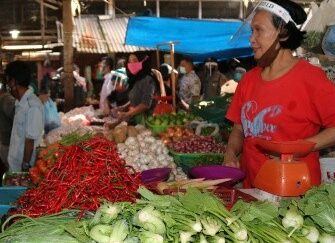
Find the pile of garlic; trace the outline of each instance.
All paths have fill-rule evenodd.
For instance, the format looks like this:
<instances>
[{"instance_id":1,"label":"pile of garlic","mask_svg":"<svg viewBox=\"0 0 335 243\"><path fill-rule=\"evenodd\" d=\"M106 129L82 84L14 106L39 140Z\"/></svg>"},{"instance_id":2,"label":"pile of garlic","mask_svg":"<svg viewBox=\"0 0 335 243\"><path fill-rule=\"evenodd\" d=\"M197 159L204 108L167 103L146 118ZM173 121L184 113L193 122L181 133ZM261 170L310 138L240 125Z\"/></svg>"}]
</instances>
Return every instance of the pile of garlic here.
<instances>
[{"instance_id":1,"label":"pile of garlic","mask_svg":"<svg viewBox=\"0 0 335 243\"><path fill-rule=\"evenodd\" d=\"M160 140L153 137L151 131L147 130L144 130L135 137L128 137L124 143L119 143L117 147L121 158L125 159L126 163L132 166L137 171L142 171L155 168L168 167L172 168L170 180L179 179L183 179L187 178L186 174L179 168L176 168L176 164L174 162L172 157L168 154L169 152L165 145Z\"/></svg>"}]
</instances>

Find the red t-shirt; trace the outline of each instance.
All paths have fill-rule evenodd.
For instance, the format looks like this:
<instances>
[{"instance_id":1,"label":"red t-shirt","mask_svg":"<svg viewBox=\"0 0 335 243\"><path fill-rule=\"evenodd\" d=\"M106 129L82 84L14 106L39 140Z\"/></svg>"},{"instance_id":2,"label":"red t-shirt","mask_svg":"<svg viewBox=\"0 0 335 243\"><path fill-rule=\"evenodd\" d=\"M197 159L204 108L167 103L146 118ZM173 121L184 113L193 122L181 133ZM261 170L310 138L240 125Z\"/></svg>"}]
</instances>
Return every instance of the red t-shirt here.
<instances>
[{"instance_id":1,"label":"red t-shirt","mask_svg":"<svg viewBox=\"0 0 335 243\"><path fill-rule=\"evenodd\" d=\"M257 67L246 73L239 84L226 117L235 123L242 125L245 137L243 144L243 152L241 158L241 168L246 172L247 176L244 182L244 187L251 187L254 180L260 168L269 157L264 154L255 146L253 138L257 137L269 140L284 141L294 141L300 139L304 139L318 134L321 128L335 127L335 87L320 68L313 66L304 60L300 60L293 68L280 78L274 80L268 81L263 80L261 76L262 69ZM303 158L309 166L313 185L319 185L321 179L319 161L319 155L316 151Z\"/></svg>"}]
</instances>

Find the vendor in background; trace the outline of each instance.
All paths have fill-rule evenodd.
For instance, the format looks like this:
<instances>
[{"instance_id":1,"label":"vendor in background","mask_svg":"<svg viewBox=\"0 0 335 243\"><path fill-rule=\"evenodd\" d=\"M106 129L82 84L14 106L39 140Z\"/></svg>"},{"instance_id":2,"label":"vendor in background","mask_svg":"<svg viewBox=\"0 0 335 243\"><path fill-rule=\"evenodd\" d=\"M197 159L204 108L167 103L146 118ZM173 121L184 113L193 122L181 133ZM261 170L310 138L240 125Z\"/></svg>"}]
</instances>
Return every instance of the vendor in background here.
<instances>
[{"instance_id":1,"label":"vendor in background","mask_svg":"<svg viewBox=\"0 0 335 243\"><path fill-rule=\"evenodd\" d=\"M140 55L130 54L126 64L126 67L128 79L129 103L124 106L117 109L117 116L119 121L128 121L136 123L143 123L145 113L149 112L153 107L153 97L157 89L155 75L152 73L150 60L149 56L145 55Z\"/></svg>"},{"instance_id":2,"label":"vendor in background","mask_svg":"<svg viewBox=\"0 0 335 243\"><path fill-rule=\"evenodd\" d=\"M103 59L103 68L104 80L100 94L100 109L103 111L104 115L109 115L110 113L109 103L107 98L111 93L114 90L110 89L114 86L110 85L112 75L111 72L113 70L114 62L112 58L111 57L107 57Z\"/></svg>"},{"instance_id":3,"label":"vendor in background","mask_svg":"<svg viewBox=\"0 0 335 243\"><path fill-rule=\"evenodd\" d=\"M9 148L8 161L10 171L26 171L34 164L36 155L36 147L39 146L44 128L44 121L43 106L40 100L34 95L32 90L28 88L31 81L31 74L28 65L21 61L15 61L8 64L6 68L5 73L7 80L8 86L12 95L16 98L15 113Z\"/></svg>"},{"instance_id":4,"label":"vendor in background","mask_svg":"<svg viewBox=\"0 0 335 243\"><path fill-rule=\"evenodd\" d=\"M176 78L178 74L177 70L174 69L174 71L172 68L169 64L165 63L163 63L162 65L161 63L159 70L161 73L164 83L164 85L167 97L168 96L172 96L171 77L172 70L173 70L175 74Z\"/></svg>"},{"instance_id":5,"label":"vendor in background","mask_svg":"<svg viewBox=\"0 0 335 243\"><path fill-rule=\"evenodd\" d=\"M234 71L233 76L233 80L237 82L239 82L243 77L246 72L247 72L246 69L241 66L237 66Z\"/></svg>"},{"instance_id":6,"label":"vendor in background","mask_svg":"<svg viewBox=\"0 0 335 243\"><path fill-rule=\"evenodd\" d=\"M80 107L85 105L86 99L87 86L86 79L80 75L80 70L78 66L76 65L74 65L73 75L74 79L74 95L75 107Z\"/></svg>"},{"instance_id":7,"label":"vendor in background","mask_svg":"<svg viewBox=\"0 0 335 243\"><path fill-rule=\"evenodd\" d=\"M212 58L209 58L205 63L205 76L203 82L202 81L204 99L209 99L213 97L218 96L220 95L221 87L222 85L226 83L227 79L219 70L218 68L218 64L216 60Z\"/></svg>"},{"instance_id":8,"label":"vendor in background","mask_svg":"<svg viewBox=\"0 0 335 243\"><path fill-rule=\"evenodd\" d=\"M4 83L0 83L0 138L0 157L2 164L2 168L4 168L6 172L8 169L8 160L7 160L11 135L13 122L15 111L15 99L11 94L7 92L6 86Z\"/></svg>"},{"instance_id":9,"label":"vendor in background","mask_svg":"<svg viewBox=\"0 0 335 243\"><path fill-rule=\"evenodd\" d=\"M185 57L181 60L179 68L179 72L182 76L179 80L179 96L182 108L188 110L191 103L200 98L201 87L201 83L199 78L196 74L194 70L194 67L192 59L188 57Z\"/></svg>"},{"instance_id":10,"label":"vendor in background","mask_svg":"<svg viewBox=\"0 0 335 243\"><path fill-rule=\"evenodd\" d=\"M224 159L226 165L240 167L246 172L245 187L252 187L259 170L269 157L255 145L255 138L279 141L287 141L306 140L315 143L314 151L303 158L309 168L312 185L318 185L321 181L319 158L319 150L335 144L335 108L333 104L335 99L335 87L321 69L310 64L306 61L293 56L292 51L299 47L304 37L304 32L301 32L297 26L305 22L307 13L297 4L288 0L273 0L269 2L261 2L256 9L251 23L252 33L250 40L258 66L245 74L239 84L227 115L228 119L234 122L234 126L230 135Z\"/></svg>"}]
</instances>

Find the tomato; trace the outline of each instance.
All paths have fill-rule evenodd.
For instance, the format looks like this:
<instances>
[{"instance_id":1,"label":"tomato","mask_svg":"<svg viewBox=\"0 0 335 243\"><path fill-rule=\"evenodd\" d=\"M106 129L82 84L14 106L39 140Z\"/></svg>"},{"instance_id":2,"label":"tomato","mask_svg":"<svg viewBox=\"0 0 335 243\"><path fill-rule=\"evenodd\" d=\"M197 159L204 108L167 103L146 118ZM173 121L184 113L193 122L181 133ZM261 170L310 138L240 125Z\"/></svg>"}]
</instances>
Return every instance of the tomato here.
<instances>
[{"instance_id":1,"label":"tomato","mask_svg":"<svg viewBox=\"0 0 335 243\"><path fill-rule=\"evenodd\" d=\"M47 162L44 160L39 160L36 162L36 166L41 173L44 174L46 173L47 167Z\"/></svg>"},{"instance_id":2,"label":"tomato","mask_svg":"<svg viewBox=\"0 0 335 243\"><path fill-rule=\"evenodd\" d=\"M35 184L36 186L36 184L40 184L39 183L42 179L40 176L36 175L32 176L31 175L31 179L34 185Z\"/></svg>"},{"instance_id":3,"label":"tomato","mask_svg":"<svg viewBox=\"0 0 335 243\"><path fill-rule=\"evenodd\" d=\"M32 167L29 171L29 174L33 183L36 184L38 184L40 181L41 180L41 176L38 168L35 166L36 167Z\"/></svg>"},{"instance_id":4,"label":"tomato","mask_svg":"<svg viewBox=\"0 0 335 243\"><path fill-rule=\"evenodd\" d=\"M54 166L54 161L52 159L48 159L46 162L47 166L47 168L52 168L53 164Z\"/></svg>"},{"instance_id":5,"label":"tomato","mask_svg":"<svg viewBox=\"0 0 335 243\"><path fill-rule=\"evenodd\" d=\"M39 159L46 157L48 154L48 150L46 149L41 149L38 154L38 158L41 158Z\"/></svg>"}]
</instances>

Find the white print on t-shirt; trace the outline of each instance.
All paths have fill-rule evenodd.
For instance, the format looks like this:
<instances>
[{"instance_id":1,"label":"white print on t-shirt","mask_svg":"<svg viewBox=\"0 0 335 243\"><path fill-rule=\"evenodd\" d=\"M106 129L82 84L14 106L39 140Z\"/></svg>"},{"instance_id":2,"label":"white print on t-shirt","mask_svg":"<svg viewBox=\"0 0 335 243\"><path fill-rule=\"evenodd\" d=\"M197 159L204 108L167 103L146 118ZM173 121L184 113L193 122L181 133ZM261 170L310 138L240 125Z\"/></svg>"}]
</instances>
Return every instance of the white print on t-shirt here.
<instances>
[{"instance_id":1,"label":"white print on t-shirt","mask_svg":"<svg viewBox=\"0 0 335 243\"><path fill-rule=\"evenodd\" d=\"M277 125L264 122L266 117L276 117L282 112L283 108L281 105L275 105L267 107L263 109L257 113L258 106L256 101L248 101L242 106L241 113L241 119L245 137L262 137L267 139L271 138L264 133L275 133L277 129Z\"/></svg>"}]
</instances>

